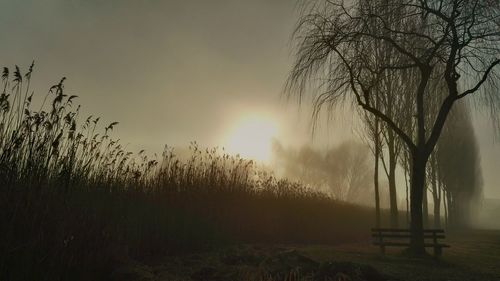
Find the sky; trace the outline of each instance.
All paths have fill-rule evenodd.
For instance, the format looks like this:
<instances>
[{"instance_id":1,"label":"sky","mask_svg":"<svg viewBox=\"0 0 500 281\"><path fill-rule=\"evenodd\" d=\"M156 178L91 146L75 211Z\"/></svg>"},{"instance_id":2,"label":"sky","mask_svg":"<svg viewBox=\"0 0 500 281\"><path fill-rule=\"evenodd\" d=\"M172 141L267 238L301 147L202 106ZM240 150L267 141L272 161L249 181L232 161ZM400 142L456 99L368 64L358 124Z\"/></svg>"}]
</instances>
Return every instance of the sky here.
<instances>
[{"instance_id":1,"label":"sky","mask_svg":"<svg viewBox=\"0 0 500 281\"><path fill-rule=\"evenodd\" d=\"M295 102L283 98L283 88L293 60L290 39L298 14L295 0L191 0L0 0L0 66L12 67L17 64L26 70L32 60L36 61L33 87L41 96L63 76L67 77L66 88L69 93L78 95L85 113L101 116L106 122L120 121L115 133L132 150L146 149L153 152L161 151L164 145L187 146L191 140L206 146L226 145L231 133L238 131L238 126L253 116L264 116L263 122L275 122L275 127L266 127L265 131L271 131L278 140L287 146L297 146L308 143L325 148L357 137L353 129L351 112L338 112L332 122L321 122L315 137L311 135L310 107L305 103L299 108ZM480 146L486 197L500 199L500 144L494 140L491 128L484 116L478 115L475 121L477 135Z\"/></svg>"}]
</instances>

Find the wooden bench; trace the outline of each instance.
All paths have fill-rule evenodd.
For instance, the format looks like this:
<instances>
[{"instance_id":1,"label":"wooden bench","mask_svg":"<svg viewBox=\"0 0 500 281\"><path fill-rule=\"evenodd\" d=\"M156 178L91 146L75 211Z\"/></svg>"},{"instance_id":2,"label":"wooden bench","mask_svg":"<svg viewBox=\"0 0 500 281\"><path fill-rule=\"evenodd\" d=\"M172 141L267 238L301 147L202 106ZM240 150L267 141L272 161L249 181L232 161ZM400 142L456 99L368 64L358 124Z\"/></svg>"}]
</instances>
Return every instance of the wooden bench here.
<instances>
[{"instance_id":1,"label":"wooden bench","mask_svg":"<svg viewBox=\"0 0 500 281\"><path fill-rule=\"evenodd\" d=\"M379 228L373 228L372 231L373 244L380 247L382 254L385 254L385 248L390 246L397 247L408 247L410 244L410 240L411 234L409 229L401 229ZM439 258L442 254L442 249L450 247L449 245L440 242L438 239L445 239L444 229L424 229L424 247L429 248L431 247L434 248L434 256Z\"/></svg>"}]
</instances>

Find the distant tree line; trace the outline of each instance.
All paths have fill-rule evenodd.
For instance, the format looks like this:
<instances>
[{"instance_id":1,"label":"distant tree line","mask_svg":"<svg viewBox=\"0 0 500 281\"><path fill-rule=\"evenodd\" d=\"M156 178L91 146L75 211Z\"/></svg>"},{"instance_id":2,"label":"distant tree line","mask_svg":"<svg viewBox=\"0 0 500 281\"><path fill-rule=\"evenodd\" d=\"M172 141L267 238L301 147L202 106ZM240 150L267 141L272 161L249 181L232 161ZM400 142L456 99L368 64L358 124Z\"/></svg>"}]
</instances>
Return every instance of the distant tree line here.
<instances>
[{"instance_id":1,"label":"distant tree line","mask_svg":"<svg viewBox=\"0 0 500 281\"><path fill-rule=\"evenodd\" d=\"M296 180L328 194L336 200L346 201L366 205L372 204L371 179L373 173L369 151L368 147L364 144L351 141L347 141L326 150L315 149L307 144L298 149L288 148L284 147L280 142L275 141L273 150L276 163L276 169L279 175L292 180Z\"/></svg>"}]
</instances>

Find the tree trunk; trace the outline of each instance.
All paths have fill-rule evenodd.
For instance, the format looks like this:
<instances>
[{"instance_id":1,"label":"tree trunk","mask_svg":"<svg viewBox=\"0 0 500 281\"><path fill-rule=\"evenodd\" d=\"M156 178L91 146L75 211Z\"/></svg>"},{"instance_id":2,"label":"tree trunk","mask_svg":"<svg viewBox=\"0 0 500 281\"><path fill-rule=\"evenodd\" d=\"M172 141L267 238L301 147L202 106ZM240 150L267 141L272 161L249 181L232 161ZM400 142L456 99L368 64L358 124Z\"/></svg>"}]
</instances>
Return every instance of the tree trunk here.
<instances>
[{"instance_id":1,"label":"tree trunk","mask_svg":"<svg viewBox=\"0 0 500 281\"><path fill-rule=\"evenodd\" d=\"M433 214L434 218L434 227L436 228L440 228L441 226L440 210L441 208L441 189L437 180L437 168L436 159L434 158L433 157L431 174L432 180L433 200L434 210Z\"/></svg>"},{"instance_id":2,"label":"tree trunk","mask_svg":"<svg viewBox=\"0 0 500 281\"><path fill-rule=\"evenodd\" d=\"M423 192L425 184L425 168L426 164L425 157L421 151L415 151L412 156L413 160L410 192L411 200L410 204L411 214L410 229L411 233L410 246L410 253L417 256L426 254L425 253L423 230L423 218L422 214L423 196Z\"/></svg>"},{"instance_id":3,"label":"tree trunk","mask_svg":"<svg viewBox=\"0 0 500 281\"><path fill-rule=\"evenodd\" d=\"M410 223L410 212L409 203L410 205L409 196L409 187L408 174L408 170L405 170L404 173L405 179L406 197L406 222L408 226Z\"/></svg>"},{"instance_id":4,"label":"tree trunk","mask_svg":"<svg viewBox=\"0 0 500 281\"><path fill-rule=\"evenodd\" d=\"M453 197L451 192L448 191L447 193L447 197L448 223L448 227L454 227L455 223L455 206L454 197Z\"/></svg>"},{"instance_id":5,"label":"tree trunk","mask_svg":"<svg viewBox=\"0 0 500 281\"><path fill-rule=\"evenodd\" d=\"M411 199L411 214L410 231L411 233L410 246L409 250L412 255L416 256L425 255L422 209L426 174L426 166L428 158L433 149L435 144L428 147L426 140L425 115L424 104L424 96L430 77L432 70L431 68L421 68L421 79L417 93L416 103L417 109L417 144L412 152L412 169L410 193ZM438 135L434 135L435 139Z\"/></svg>"},{"instance_id":6,"label":"tree trunk","mask_svg":"<svg viewBox=\"0 0 500 281\"><path fill-rule=\"evenodd\" d=\"M441 201L439 197L435 195L434 200L434 227L436 228L440 228L441 226L441 219L440 215Z\"/></svg>"},{"instance_id":7,"label":"tree trunk","mask_svg":"<svg viewBox=\"0 0 500 281\"><path fill-rule=\"evenodd\" d=\"M395 173L395 169L394 167L394 171L390 173L389 180L390 203L391 221L391 227L396 228L399 226L399 213L397 203L398 203L397 199L396 184Z\"/></svg>"},{"instance_id":8,"label":"tree trunk","mask_svg":"<svg viewBox=\"0 0 500 281\"><path fill-rule=\"evenodd\" d=\"M447 191L445 190L443 190L443 198L444 210L445 226L448 227L449 223L448 206L448 200Z\"/></svg>"},{"instance_id":9,"label":"tree trunk","mask_svg":"<svg viewBox=\"0 0 500 281\"><path fill-rule=\"evenodd\" d=\"M391 227L396 228L399 226L399 220L398 216L399 216L398 212L396 184L396 168L397 156L395 150L395 142L394 137L395 139L394 133L389 129L388 136L389 164L389 173L388 177L389 183L390 207L391 219Z\"/></svg>"},{"instance_id":10,"label":"tree trunk","mask_svg":"<svg viewBox=\"0 0 500 281\"><path fill-rule=\"evenodd\" d=\"M427 184L424 185L423 194L423 212L422 210L423 216L423 223L424 227L428 227L429 223L429 218L428 213L429 215L428 204Z\"/></svg>"},{"instance_id":11,"label":"tree trunk","mask_svg":"<svg viewBox=\"0 0 500 281\"><path fill-rule=\"evenodd\" d=\"M378 118L375 118L375 141L374 146L375 146L374 150L375 154L374 180L375 205L376 211L376 226L378 229L381 225L380 220L380 207L379 186L379 168L380 146L380 137L378 132L379 126Z\"/></svg>"}]
</instances>

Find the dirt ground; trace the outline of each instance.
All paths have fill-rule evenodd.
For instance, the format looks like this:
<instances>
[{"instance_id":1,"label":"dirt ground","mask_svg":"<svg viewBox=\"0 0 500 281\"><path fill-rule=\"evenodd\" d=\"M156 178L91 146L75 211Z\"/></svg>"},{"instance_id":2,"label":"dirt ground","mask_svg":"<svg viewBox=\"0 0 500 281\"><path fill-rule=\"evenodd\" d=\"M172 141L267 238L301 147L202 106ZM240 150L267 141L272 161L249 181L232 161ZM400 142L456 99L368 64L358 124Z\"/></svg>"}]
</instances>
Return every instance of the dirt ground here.
<instances>
[{"instance_id":1,"label":"dirt ground","mask_svg":"<svg viewBox=\"0 0 500 281\"><path fill-rule=\"evenodd\" d=\"M111 276L115 280L194 280L199 281L261 280L265 281L284 280L288 281L305 280L387 281L391 280L412 281L437 280L441 281L470 280L500 280L500 231L476 230L450 234L445 242L452 246L444 250L442 258L438 260L433 258L417 259L406 257L399 248L390 249L385 255L381 255L378 248L366 243L334 245L241 245L209 252L167 258L147 265L134 262L128 263L116 269Z\"/></svg>"}]
</instances>

